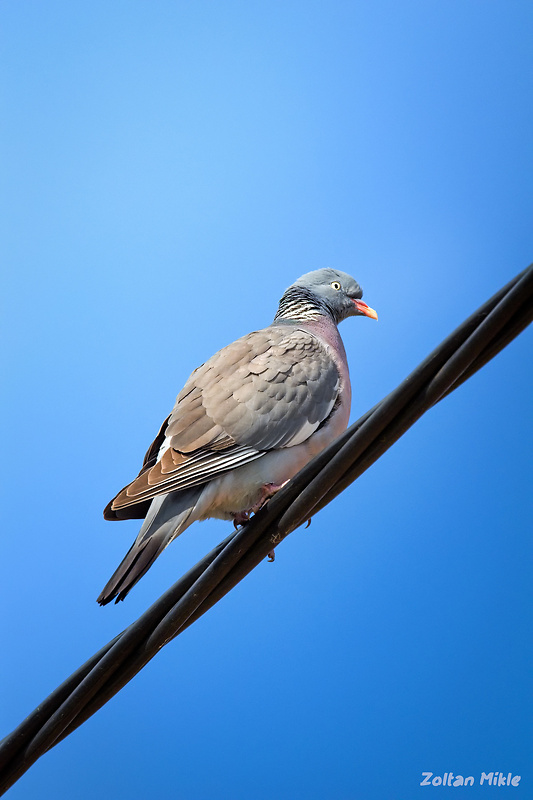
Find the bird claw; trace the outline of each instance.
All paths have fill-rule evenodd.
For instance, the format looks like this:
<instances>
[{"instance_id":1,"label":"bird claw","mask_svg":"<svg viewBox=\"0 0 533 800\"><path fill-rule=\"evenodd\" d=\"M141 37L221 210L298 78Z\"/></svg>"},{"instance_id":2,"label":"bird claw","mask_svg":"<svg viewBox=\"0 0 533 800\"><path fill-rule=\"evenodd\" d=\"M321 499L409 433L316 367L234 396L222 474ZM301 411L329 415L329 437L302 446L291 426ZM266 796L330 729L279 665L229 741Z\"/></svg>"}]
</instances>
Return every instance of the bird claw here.
<instances>
[{"instance_id":1,"label":"bird claw","mask_svg":"<svg viewBox=\"0 0 533 800\"><path fill-rule=\"evenodd\" d=\"M305 529L309 528L310 524L311 525L312 520L313 519L309 518L306 523L305 528Z\"/></svg>"},{"instance_id":2,"label":"bird claw","mask_svg":"<svg viewBox=\"0 0 533 800\"><path fill-rule=\"evenodd\" d=\"M236 512L233 516L233 523L236 530L241 526L245 524L249 521L250 515L251 512L247 511L242 511L240 512Z\"/></svg>"},{"instance_id":3,"label":"bird claw","mask_svg":"<svg viewBox=\"0 0 533 800\"><path fill-rule=\"evenodd\" d=\"M287 480L282 484L278 484L270 483L266 484L261 487L259 499L251 508L238 512L233 513L233 522L235 529L242 525L246 524L250 519L251 514L255 514L282 488L289 482Z\"/></svg>"},{"instance_id":4,"label":"bird claw","mask_svg":"<svg viewBox=\"0 0 533 800\"><path fill-rule=\"evenodd\" d=\"M261 493L258 501L254 504L250 510L250 512L256 513L258 511L282 488L289 482L285 481L284 483L280 484L270 483L266 484L261 487Z\"/></svg>"},{"instance_id":5,"label":"bird claw","mask_svg":"<svg viewBox=\"0 0 533 800\"><path fill-rule=\"evenodd\" d=\"M275 552L276 551L272 550L267 554L268 561L271 563L275 561Z\"/></svg>"}]
</instances>

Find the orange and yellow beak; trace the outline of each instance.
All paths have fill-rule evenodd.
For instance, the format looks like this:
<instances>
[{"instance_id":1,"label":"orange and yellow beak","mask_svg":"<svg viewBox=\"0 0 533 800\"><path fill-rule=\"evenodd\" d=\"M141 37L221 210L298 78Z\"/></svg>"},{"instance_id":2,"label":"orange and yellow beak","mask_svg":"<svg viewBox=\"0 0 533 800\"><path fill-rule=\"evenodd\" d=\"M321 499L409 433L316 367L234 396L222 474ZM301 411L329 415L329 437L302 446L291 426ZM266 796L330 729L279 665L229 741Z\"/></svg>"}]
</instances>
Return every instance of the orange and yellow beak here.
<instances>
[{"instance_id":1,"label":"orange and yellow beak","mask_svg":"<svg viewBox=\"0 0 533 800\"><path fill-rule=\"evenodd\" d=\"M378 315L376 311L368 306L366 303L361 300L357 299L352 301L357 309L359 313L373 319L378 320Z\"/></svg>"}]
</instances>

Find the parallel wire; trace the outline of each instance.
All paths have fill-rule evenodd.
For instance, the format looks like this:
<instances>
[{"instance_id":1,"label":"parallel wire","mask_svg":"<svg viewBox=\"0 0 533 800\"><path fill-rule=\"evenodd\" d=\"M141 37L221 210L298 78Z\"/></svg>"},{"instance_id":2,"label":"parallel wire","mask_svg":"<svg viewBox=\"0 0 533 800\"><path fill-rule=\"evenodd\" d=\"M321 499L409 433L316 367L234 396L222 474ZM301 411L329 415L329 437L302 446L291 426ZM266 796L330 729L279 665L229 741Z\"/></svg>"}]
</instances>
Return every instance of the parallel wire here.
<instances>
[{"instance_id":1,"label":"parallel wire","mask_svg":"<svg viewBox=\"0 0 533 800\"><path fill-rule=\"evenodd\" d=\"M41 755L67 736L100 708L145 666L160 649L205 613L267 556L289 533L324 507L369 467L428 409L459 386L492 358L533 320L533 269L532 265L502 288L449 336L392 392L314 459L245 526L229 536L186 573L135 622L101 649L62 684L0 743L0 793L5 792Z\"/></svg>"}]
</instances>

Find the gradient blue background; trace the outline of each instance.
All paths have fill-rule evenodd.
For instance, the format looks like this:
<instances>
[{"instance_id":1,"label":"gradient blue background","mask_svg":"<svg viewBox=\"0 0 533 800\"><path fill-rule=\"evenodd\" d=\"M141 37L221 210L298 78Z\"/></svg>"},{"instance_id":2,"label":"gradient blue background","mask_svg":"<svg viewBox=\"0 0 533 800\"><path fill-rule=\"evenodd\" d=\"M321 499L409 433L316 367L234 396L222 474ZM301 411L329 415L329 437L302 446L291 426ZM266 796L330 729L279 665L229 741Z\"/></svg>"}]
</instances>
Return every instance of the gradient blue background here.
<instances>
[{"instance_id":1,"label":"gradient blue background","mask_svg":"<svg viewBox=\"0 0 533 800\"><path fill-rule=\"evenodd\" d=\"M533 5L525 0L374 0L370 2L225 2L4 0L0 6L2 124L3 373L6 379L3 472L1 730L8 732L86 658L145 610L176 578L228 532L228 524L209 521L190 530L164 554L122 605L99 608L94 600L137 533L137 522L104 523L102 506L138 471L143 454L192 369L234 338L270 322L283 289L303 272L329 265L355 274L380 320L352 319L342 325L354 386L354 420L398 384L441 339L533 258ZM531 666L531 331L527 331L473 379L427 415L344 495L278 549L275 565L264 563L204 618L168 647L107 706L21 778L10 798L170 798L182 800L405 799L441 792L419 786L422 771L471 775L493 770L523 775L519 788L498 789L499 796L533 797ZM491 788L475 786L464 795L486 798Z\"/></svg>"}]
</instances>

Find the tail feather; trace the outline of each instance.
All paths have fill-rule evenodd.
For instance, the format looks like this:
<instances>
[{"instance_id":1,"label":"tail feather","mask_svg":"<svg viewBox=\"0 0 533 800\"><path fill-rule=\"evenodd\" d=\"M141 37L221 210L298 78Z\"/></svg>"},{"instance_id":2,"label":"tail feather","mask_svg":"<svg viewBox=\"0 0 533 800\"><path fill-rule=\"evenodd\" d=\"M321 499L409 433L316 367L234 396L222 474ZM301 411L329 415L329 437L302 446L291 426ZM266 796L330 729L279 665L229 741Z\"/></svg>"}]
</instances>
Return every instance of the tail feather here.
<instances>
[{"instance_id":1,"label":"tail feather","mask_svg":"<svg viewBox=\"0 0 533 800\"><path fill-rule=\"evenodd\" d=\"M124 599L131 589L147 571L155 560L171 541L190 525L196 518L192 513L203 488L196 487L193 489L178 493L174 493L154 498L146 518L134 543L98 597L97 602L101 605L105 605L113 600L117 602Z\"/></svg>"}]
</instances>

